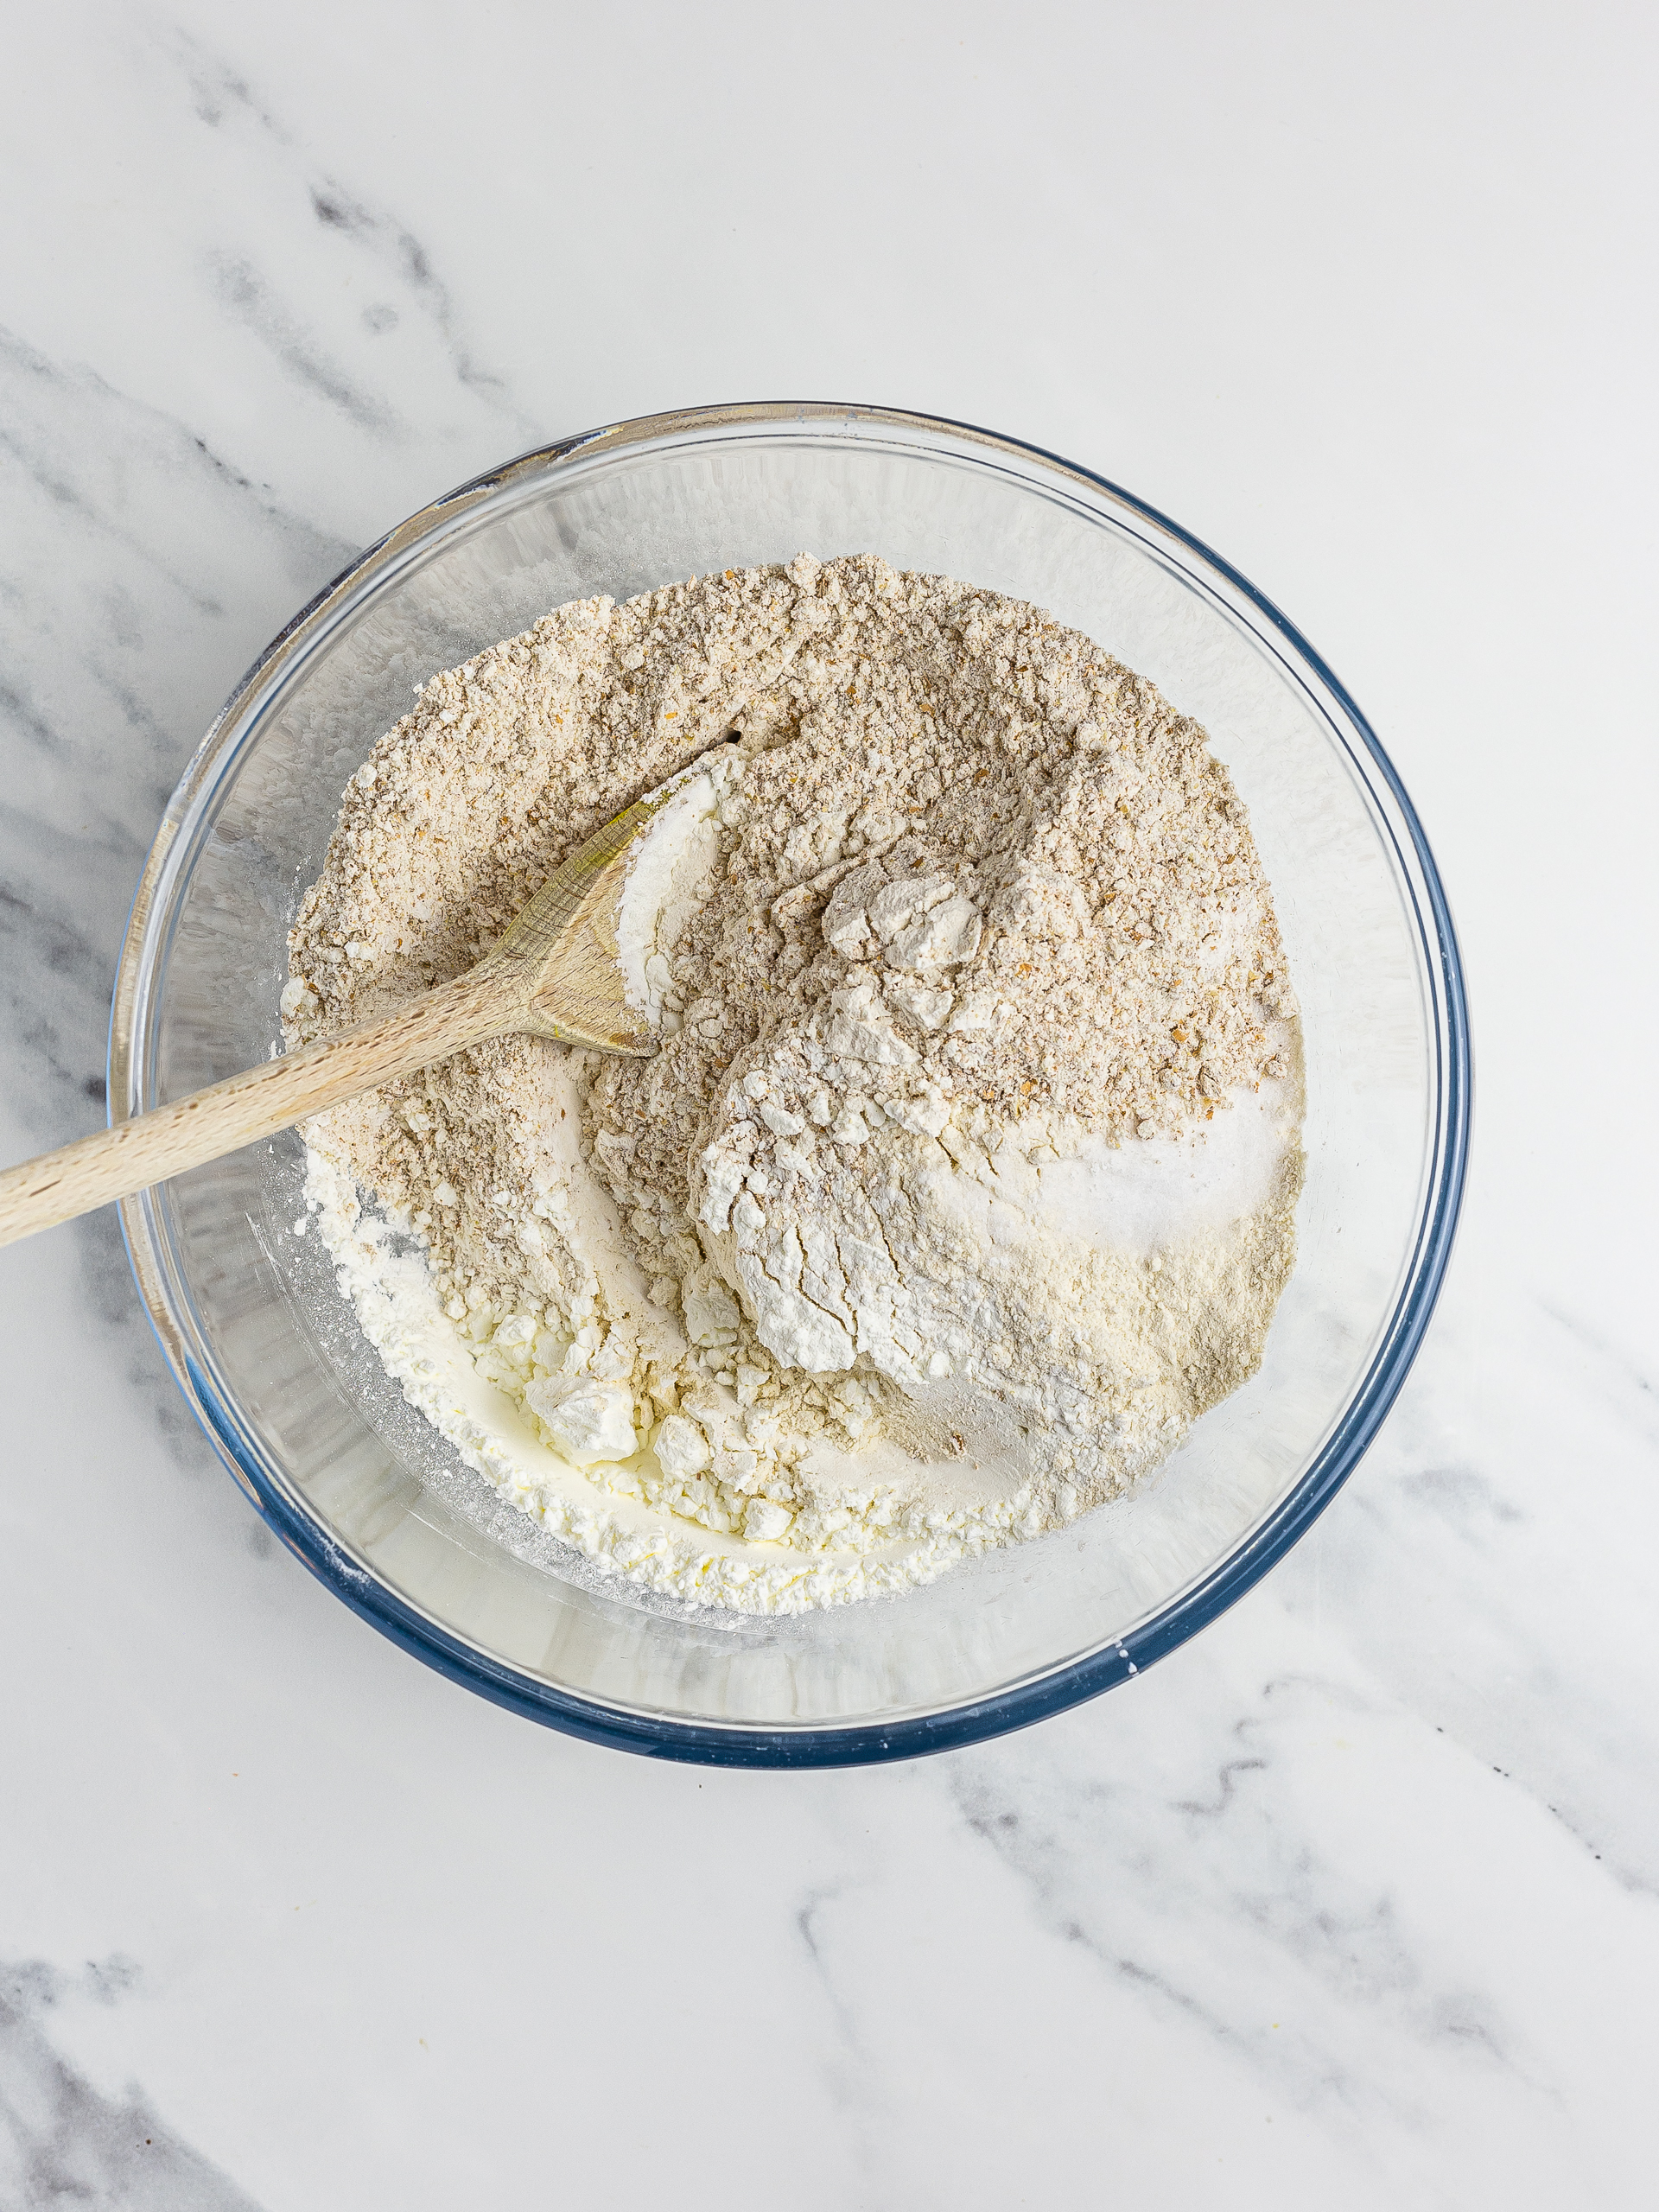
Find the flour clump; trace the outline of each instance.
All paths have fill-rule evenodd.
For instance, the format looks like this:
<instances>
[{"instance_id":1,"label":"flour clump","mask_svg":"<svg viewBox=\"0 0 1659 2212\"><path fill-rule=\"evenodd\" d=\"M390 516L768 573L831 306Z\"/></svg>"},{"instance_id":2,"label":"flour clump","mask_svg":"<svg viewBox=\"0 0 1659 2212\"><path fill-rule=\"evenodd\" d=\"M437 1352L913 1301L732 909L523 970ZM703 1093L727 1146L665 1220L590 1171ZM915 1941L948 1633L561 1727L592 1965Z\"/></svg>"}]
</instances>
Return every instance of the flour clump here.
<instances>
[{"instance_id":1,"label":"flour clump","mask_svg":"<svg viewBox=\"0 0 1659 2212\"><path fill-rule=\"evenodd\" d=\"M627 601L577 601L429 683L352 781L324 868L294 928L283 1019L293 1043L365 1020L477 960L568 851L626 806L694 763L632 859L617 933L626 998L660 1039L654 1056L624 1059L518 1036L482 1045L311 1123L310 1194L365 1327L410 1396L513 1499L563 1538L634 1580L693 1601L764 1611L904 1589L982 1548L1056 1527L1128 1488L1166 1459L1195 1419L1254 1373L1293 1257L1302 1100L1300 1028L1272 905L1243 810L1201 730L1096 645L1020 601L868 558L801 559L786 567L725 572Z\"/></svg>"}]
</instances>

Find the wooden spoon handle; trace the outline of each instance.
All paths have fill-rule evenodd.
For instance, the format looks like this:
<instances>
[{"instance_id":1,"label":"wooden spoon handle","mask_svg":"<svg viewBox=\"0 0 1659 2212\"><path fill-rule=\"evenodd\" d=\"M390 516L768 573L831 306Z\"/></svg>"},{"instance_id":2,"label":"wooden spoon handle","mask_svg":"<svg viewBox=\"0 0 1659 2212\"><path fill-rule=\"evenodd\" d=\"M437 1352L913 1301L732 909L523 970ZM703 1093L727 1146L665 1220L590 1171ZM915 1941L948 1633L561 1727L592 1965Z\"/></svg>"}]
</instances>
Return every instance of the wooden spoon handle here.
<instances>
[{"instance_id":1,"label":"wooden spoon handle","mask_svg":"<svg viewBox=\"0 0 1659 2212\"><path fill-rule=\"evenodd\" d=\"M525 984L509 967L481 965L453 982L439 986L388 1018L292 1052L0 1173L0 1246L200 1165L474 1043L520 1026L525 1008Z\"/></svg>"}]
</instances>

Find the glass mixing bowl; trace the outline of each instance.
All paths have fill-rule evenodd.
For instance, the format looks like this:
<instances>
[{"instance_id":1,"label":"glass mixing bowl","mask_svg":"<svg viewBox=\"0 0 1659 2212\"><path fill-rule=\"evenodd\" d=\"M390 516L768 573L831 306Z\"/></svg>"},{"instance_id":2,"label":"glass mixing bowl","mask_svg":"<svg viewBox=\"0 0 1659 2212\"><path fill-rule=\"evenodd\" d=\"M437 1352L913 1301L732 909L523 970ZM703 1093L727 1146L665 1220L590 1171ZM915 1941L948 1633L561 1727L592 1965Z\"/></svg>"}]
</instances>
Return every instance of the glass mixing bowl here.
<instances>
[{"instance_id":1,"label":"glass mixing bowl","mask_svg":"<svg viewBox=\"0 0 1659 2212\"><path fill-rule=\"evenodd\" d=\"M290 1133L141 1194L122 1210L136 1279L181 1387L236 1477L280 1538L365 1620L449 1676L524 1714L597 1741L662 1756L727 1764L811 1765L910 1757L1025 1725L1144 1670L1237 1599L1302 1533L1358 1460L1400 1387L1432 1311L1454 1230L1468 1135L1469 1062L1464 988L1448 910L1427 843L1398 779L1351 699L1291 626L1237 574L1173 524L1088 471L976 429L876 408L773 403L684 411L607 428L528 454L442 499L376 544L289 625L242 683L182 777L146 866L122 957L111 1020L110 1111L120 1118L257 1063L276 1048L288 925L321 862L346 780L423 681L575 596L631 594L720 568L863 550L1033 601L1096 639L1205 725L1245 800L1274 893L1306 1027L1308 1103L1299 1259L1256 1377L1201 1421L1157 1480L1062 1531L957 1568L928 1589L791 1618L751 1619L682 1608L604 1578L503 1503L404 1402L360 1336L302 1215L300 1143Z\"/></svg>"}]
</instances>

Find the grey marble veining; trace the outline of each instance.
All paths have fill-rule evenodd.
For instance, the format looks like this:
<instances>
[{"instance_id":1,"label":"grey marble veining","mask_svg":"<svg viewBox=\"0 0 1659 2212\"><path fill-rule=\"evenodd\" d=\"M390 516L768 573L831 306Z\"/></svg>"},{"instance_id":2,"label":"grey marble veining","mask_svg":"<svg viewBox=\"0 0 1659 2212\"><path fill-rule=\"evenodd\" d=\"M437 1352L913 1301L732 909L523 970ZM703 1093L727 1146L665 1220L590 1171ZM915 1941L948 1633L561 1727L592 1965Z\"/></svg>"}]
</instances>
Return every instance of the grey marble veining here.
<instances>
[{"instance_id":1,"label":"grey marble veining","mask_svg":"<svg viewBox=\"0 0 1659 2212\"><path fill-rule=\"evenodd\" d=\"M105 1216L0 1255L4 1708L0 1731L0 2207L563 2202L988 2208L1147 2197L1171 2207L1638 2206L1649 2200L1659 1979L1659 1455L1649 1165L1652 768L1637 638L1648 525L1628 493L1640 386L1623 266L1640 89L1654 38L1634 17L1605 57L1566 8L1545 8L1495 76L1480 10L1418 17L1303 19L1055 8L1017 36L973 10L852 11L835 37L741 6L601 22L535 10L295 6L262 18L197 1L169 10L74 3L15 27L16 110L0 150L16 230L0 286L0 1127L12 1158L99 1125L110 984L132 888L168 793L221 702L270 637L365 543L448 486L533 442L662 404L791 391L885 399L991 423L1104 468L1208 536L1282 601L1357 686L1427 816L1471 953L1482 1097L1474 1183L1443 1310L1384 1434L1313 1535L1249 1599L1131 1688L1014 1738L901 1769L787 1778L653 1767L530 1729L416 1667L311 1582L253 1517L182 1411ZM1567 485L1533 528L1516 483Z\"/></svg>"},{"instance_id":2,"label":"grey marble veining","mask_svg":"<svg viewBox=\"0 0 1659 2212\"><path fill-rule=\"evenodd\" d=\"M179 2140L136 2091L121 2097L101 2094L54 2050L48 2029L49 2016L66 1994L63 1975L38 1961L0 1965L0 2107L5 2113L10 2184L16 2202L114 2203L181 2212L242 2212L255 2202L189 2145ZM113 2005L135 1980L132 1961L118 1957L86 1963L72 1993Z\"/></svg>"}]
</instances>

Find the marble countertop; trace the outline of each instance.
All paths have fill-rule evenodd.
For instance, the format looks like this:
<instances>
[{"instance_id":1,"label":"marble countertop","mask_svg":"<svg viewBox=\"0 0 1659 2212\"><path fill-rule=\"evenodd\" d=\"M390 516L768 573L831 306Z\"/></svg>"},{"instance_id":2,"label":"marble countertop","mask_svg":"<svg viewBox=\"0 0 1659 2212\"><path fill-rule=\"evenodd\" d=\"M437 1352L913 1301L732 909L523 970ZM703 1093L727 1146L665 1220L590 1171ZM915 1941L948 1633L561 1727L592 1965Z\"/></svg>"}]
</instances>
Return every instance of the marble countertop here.
<instances>
[{"instance_id":1,"label":"marble countertop","mask_svg":"<svg viewBox=\"0 0 1659 2212\"><path fill-rule=\"evenodd\" d=\"M264 642L359 547L442 489L532 442L668 404L778 394L877 399L995 425L1103 470L1219 548L1293 615L1367 708L1423 812L1469 956L1479 1082L1473 1182L1442 1310L1384 1434L1309 1538L1231 1614L1131 1687L1011 1739L896 1769L785 1777L656 1766L534 1729L440 1680L361 1625L270 1539L188 1419L141 1313L108 1212L0 1255L4 1338L0 1871L0 2205L206 2208L561 2203L997 2208L1154 2198L1166 2207L1633 2206L1650 2202L1659 2001L1659 1404L1655 1390L1651 289L1637 282L1653 193L1652 14L1484 7L1099 6L558 10L519 4L73 5L13 15L0 303L0 993L6 1039L0 1157L17 1158L99 1123L108 992L130 893L165 798L219 703Z\"/></svg>"}]
</instances>

